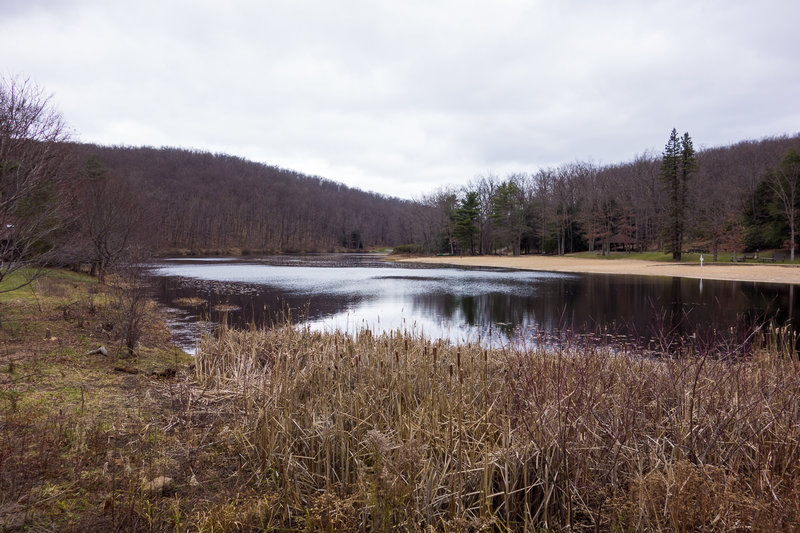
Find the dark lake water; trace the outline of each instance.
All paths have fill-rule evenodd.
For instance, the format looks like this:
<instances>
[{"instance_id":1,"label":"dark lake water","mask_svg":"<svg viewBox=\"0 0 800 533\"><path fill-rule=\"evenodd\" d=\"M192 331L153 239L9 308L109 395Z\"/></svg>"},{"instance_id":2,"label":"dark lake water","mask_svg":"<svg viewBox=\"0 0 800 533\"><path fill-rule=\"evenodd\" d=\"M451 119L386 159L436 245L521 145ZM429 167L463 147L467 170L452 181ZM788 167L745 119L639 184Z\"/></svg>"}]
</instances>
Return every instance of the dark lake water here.
<instances>
[{"instance_id":1,"label":"dark lake water","mask_svg":"<svg viewBox=\"0 0 800 533\"><path fill-rule=\"evenodd\" d=\"M501 343L513 338L570 330L580 333L603 332L648 339L664 331L685 335L748 326L768 319L795 327L800 313L794 285L673 278L437 267L388 262L372 254L325 254L304 256L281 256L246 259L173 259L153 265L154 284L159 300L172 309L171 326L177 341L190 350L199 330L223 319L235 325L271 324L280 313L290 308L293 318L302 318L314 329L355 331L365 326L377 332L402 329L423 333L428 337ZM188 302L188 298L202 298L206 303L197 306Z\"/></svg>"}]
</instances>

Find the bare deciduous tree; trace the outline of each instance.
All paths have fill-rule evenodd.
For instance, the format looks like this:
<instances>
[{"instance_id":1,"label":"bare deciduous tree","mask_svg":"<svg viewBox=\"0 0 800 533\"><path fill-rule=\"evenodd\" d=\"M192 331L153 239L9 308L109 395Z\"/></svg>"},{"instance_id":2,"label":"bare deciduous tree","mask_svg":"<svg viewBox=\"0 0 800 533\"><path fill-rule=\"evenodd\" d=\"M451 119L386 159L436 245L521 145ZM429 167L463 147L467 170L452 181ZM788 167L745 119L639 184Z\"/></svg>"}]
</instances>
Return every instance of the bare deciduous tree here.
<instances>
[{"instance_id":1,"label":"bare deciduous tree","mask_svg":"<svg viewBox=\"0 0 800 533\"><path fill-rule=\"evenodd\" d=\"M61 115L51 107L50 99L32 81L12 79L0 79L0 282L24 267L38 267L44 264L54 253L54 237L62 225L65 214L63 195L67 177L65 170L68 152L65 143L68 137ZM30 282L39 269L27 269L25 278L5 287L11 290Z\"/></svg>"},{"instance_id":2,"label":"bare deciduous tree","mask_svg":"<svg viewBox=\"0 0 800 533\"><path fill-rule=\"evenodd\" d=\"M791 261L795 260L797 215L800 208L797 203L800 199L800 154L793 148L787 152L778 168L771 172L769 183L771 188L779 199L790 230L789 244Z\"/></svg>"},{"instance_id":3,"label":"bare deciduous tree","mask_svg":"<svg viewBox=\"0 0 800 533\"><path fill-rule=\"evenodd\" d=\"M721 246L737 249L741 244L736 243L734 230L739 214L738 208L741 203L742 191L734 181L729 162L722 151L718 150L704 154L703 165L697 175L697 182L695 203L696 207L694 220L698 235L705 239L709 239L713 256L713 261L717 262L719 250Z\"/></svg>"},{"instance_id":4,"label":"bare deciduous tree","mask_svg":"<svg viewBox=\"0 0 800 533\"><path fill-rule=\"evenodd\" d=\"M107 269L123 259L134 243L134 237L143 224L143 211L139 204L139 196L125 183L111 175L96 156L91 156L86 164L85 175L86 185L82 195L84 210L82 225L88 245L93 274L97 275L101 282L104 281Z\"/></svg>"}]
</instances>

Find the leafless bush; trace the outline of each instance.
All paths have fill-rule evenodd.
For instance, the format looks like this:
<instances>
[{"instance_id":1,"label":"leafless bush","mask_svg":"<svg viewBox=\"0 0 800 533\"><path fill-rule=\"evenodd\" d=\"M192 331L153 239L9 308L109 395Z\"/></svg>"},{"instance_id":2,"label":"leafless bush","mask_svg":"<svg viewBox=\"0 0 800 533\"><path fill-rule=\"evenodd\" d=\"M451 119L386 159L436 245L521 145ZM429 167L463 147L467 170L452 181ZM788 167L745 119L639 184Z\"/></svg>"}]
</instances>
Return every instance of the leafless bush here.
<instances>
[{"instance_id":1,"label":"leafless bush","mask_svg":"<svg viewBox=\"0 0 800 533\"><path fill-rule=\"evenodd\" d=\"M150 289L145 274L145 267L140 264L130 262L119 266L115 269L112 281L110 282L111 298L109 309L111 316L111 322L117 328L122 347L126 350L129 356L135 355L135 349L145 330L146 321L151 320L150 306L152 306Z\"/></svg>"}]
</instances>

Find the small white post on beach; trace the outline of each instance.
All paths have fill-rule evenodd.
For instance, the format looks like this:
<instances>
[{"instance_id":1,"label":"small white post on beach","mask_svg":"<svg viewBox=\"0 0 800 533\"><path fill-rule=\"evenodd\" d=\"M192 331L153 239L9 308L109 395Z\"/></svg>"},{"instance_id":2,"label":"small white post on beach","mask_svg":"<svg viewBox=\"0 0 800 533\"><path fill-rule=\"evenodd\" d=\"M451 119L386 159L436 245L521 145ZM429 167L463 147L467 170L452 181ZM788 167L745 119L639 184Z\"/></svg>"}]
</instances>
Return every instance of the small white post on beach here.
<instances>
[{"instance_id":1,"label":"small white post on beach","mask_svg":"<svg viewBox=\"0 0 800 533\"><path fill-rule=\"evenodd\" d=\"M701 269L703 267L704 259L703 255L701 253L700 258L700 265Z\"/></svg>"}]
</instances>

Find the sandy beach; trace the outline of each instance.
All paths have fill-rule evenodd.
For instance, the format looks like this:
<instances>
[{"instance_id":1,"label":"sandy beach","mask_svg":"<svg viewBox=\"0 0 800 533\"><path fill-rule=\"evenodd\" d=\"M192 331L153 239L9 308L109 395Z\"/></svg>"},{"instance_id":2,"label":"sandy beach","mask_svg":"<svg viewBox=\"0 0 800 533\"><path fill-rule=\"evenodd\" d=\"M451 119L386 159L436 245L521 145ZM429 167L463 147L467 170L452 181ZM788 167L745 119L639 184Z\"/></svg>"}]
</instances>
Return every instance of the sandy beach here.
<instances>
[{"instance_id":1,"label":"sandy beach","mask_svg":"<svg viewBox=\"0 0 800 533\"><path fill-rule=\"evenodd\" d=\"M752 263L713 263L706 261L702 269L699 263L678 264L631 259L597 259L555 256L540 256L468 256L462 257L446 256L410 258L401 260L409 262L445 264L478 267L493 267L560 272L616 274L679 277L690 278L794 284L800 284L800 266L775 264Z\"/></svg>"}]
</instances>

